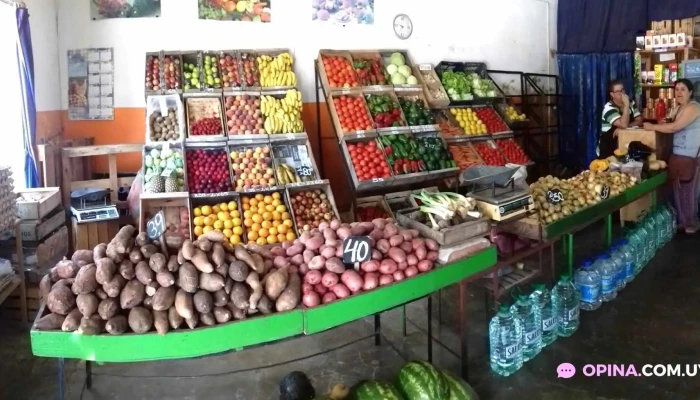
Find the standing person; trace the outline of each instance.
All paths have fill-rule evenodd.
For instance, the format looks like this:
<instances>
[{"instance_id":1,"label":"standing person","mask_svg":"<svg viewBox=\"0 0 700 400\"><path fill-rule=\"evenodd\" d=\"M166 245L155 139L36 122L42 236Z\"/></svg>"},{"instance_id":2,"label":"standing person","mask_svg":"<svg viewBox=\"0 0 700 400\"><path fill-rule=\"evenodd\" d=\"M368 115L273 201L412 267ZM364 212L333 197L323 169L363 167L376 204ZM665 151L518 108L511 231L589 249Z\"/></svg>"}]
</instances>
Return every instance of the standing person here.
<instances>
[{"instance_id":1,"label":"standing person","mask_svg":"<svg viewBox=\"0 0 700 400\"><path fill-rule=\"evenodd\" d=\"M643 121L640 113L636 108L634 101L629 99L625 92L623 83L619 80L613 80L608 83L609 96L609 100L605 105L602 114L602 120L601 131L598 137L598 146L597 153L599 158L606 158L612 156L617 146L617 134L616 129L625 129L631 126L642 126Z\"/></svg>"},{"instance_id":2,"label":"standing person","mask_svg":"<svg viewBox=\"0 0 700 400\"><path fill-rule=\"evenodd\" d=\"M673 134L673 153L669 160L668 166L669 182L672 186L674 200L673 204L677 214L677 227L689 234L695 233L699 227L697 215L698 201L698 183L700 179L700 160L698 156L700 152L700 103L692 100L694 88L692 82L687 79L679 79L674 86L675 97L679 107L673 122L658 124L644 123L644 129L667 134Z\"/></svg>"}]
</instances>

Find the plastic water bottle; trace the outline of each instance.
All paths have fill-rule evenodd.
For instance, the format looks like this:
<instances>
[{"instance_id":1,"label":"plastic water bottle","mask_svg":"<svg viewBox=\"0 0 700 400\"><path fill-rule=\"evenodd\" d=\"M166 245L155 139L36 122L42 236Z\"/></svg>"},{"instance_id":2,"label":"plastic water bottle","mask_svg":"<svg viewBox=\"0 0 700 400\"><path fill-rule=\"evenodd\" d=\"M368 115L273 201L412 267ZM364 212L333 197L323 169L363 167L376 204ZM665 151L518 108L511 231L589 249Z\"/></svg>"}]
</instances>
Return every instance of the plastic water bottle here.
<instances>
[{"instance_id":1,"label":"plastic water bottle","mask_svg":"<svg viewBox=\"0 0 700 400\"><path fill-rule=\"evenodd\" d=\"M541 318L541 338L542 347L545 347L553 342L557 337L557 319L554 310L550 293L544 284L537 284L529 297L533 305L534 305L539 309Z\"/></svg>"},{"instance_id":2,"label":"plastic water bottle","mask_svg":"<svg viewBox=\"0 0 700 400\"><path fill-rule=\"evenodd\" d=\"M634 259L634 275L636 276L642 268L643 262L643 246L638 230L630 230L627 236Z\"/></svg>"},{"instance_id":3,"label":"plastic water bottle","mask_svg":"<svg viewBox=\"0 0 700 400\"><path fill-rule=\"evenodd\" d=\"M663 212L665 217L666 223L666 243L672 240L675 233L675 215L671 206L667 206L663 208Z\"/></svg>"},{"instance_id":4,"label":"plastic water bottle","mask_svg":"<svg viewBox=\"0 0 700 400\"><path fill-rule=\"evenodd\" d=\"M629 283L634 279L635 275L635 257L633 253L633 250L628 241L624 239L620 242L620 246L618 248L620 253L623 257L624 269L625 283Z\"/></svg>"},{"instance_id":5,"label":"plastic water bottle","mask_svg":"<svg viewBox=\"0 0 700 400\"><path fill-rule=\"evenodd\" d=\"M600 295L601 281L600 276L596 270L592 266L591 261L586 260L578 270L575 276L575 284L580 296L580 310L592 311L598 309L602 303Z\"/></svg>"},{"instance_id":6,"label":"plastic water bottle","mask_svg":"<svg viewBox=\"0 0 700 400\"><path fill-rule=\"evenodd\" d=\"M613 300L617 296L616 287L616 272L614 263L607 254L602 254L595 263L594 266L601 278L601 299L605 302Z\"/></svg>"},{"instance_id":7,"label":"plastic water bottle","mask_svg":"<svg viewBox=\"0 0 700 400\"><path fill-rule=\"evenodd\" d=\"M557 335L563 337L569 337L576 331L579 325L579 304L580 298L578 293L568 274L562 274L560 281L555 286L553 289L552 299L555 312L558 322Z\"/></svg>"},{"instance_id":8,"label":"plastic water bottle","mask_svg":"<svg viewBox=\"0 0 700 400\"><path fill-rule=\"evenodd\" d=\"M489 325L490 351L490 361L491 369L496 373L503 376L508 376L522 367L523 359L521 343L522 339L522 327L520 319L513 314L509 309L507 305L500 305L497 315L492 318Z\"/></svg>"},{"instance_id":9,"label":"plastic water bottle","mask_svg":"<svg viewBox=\"0 0 700 400\"><path fill-rule=\"evenodd\" d=\"M609 252L610 258L614 264L616 273L615 276L615 281L616 291L621 291L626 286L625 277L625 271L623 255L620 254L619 249L619 242L616 242L610 247Z\"/></svg>"},{"instance_id":10,"label":"plastic water bottle","mask_svg":"<svg viewBox=\"0 0 700 400\"><path fill-rule=\"evenodd\" d=\"M655 230L655 223L653 219L650 214L646 214L648 215L644 218L644 228L648 234L648 240L647 244L648 248L647 259L647 263L654 257L657 247L657 238Z\"/></svg>"},{"instance_id":11,"label":"plastic water bottle","mask_svg":"<svg viewBox=\"0 0 700 400\"><path fill-rule=\"evenodd\" d=\"M660 207L655 210L653 217L655 222L657 238L657 249L660 248L667 242L666 237L667 233L667 229L665 223L664 210Z\"/></svg>"},{"instance_id":12,"label":"plastic water bottle","mask_svg":"<svg viewBox=\"0 0 700 400\"><path fill-rule=\"evenodd\" d=\"M532 303L526 295L521 294L510 308L511 312L521 320L523 333L522 336L522 353L524 362L531 360L540 352L542 346L541 339L541 316L539 308Z\"/></svg>"},{"instance_id":13,"label":"plastic water bottle","mask_svg":"<svg viewBox=\"0 0 700 400\"><path fill-rule=\"evenodd\" d=\"M641 264L639 268L641 270L645 266L649 259L650 248L649 243L650 245L650 240L649 235L642 222L640 222L637 227L636 230L639 236L641 245Z\"/></svg>"},{"instance_id":14,"label":"plastic water bottle","mask_svg":"<svg viewBox=\"0 0 700 400\"><path fill-rule=\"evenodd\" d=\"M678 219L677 218L677 214L675 208L671 207L669 207L669 210L671 214L672 228L672 235L675 235L677 231L677 223Z\"/></svg>"}]
</instances>

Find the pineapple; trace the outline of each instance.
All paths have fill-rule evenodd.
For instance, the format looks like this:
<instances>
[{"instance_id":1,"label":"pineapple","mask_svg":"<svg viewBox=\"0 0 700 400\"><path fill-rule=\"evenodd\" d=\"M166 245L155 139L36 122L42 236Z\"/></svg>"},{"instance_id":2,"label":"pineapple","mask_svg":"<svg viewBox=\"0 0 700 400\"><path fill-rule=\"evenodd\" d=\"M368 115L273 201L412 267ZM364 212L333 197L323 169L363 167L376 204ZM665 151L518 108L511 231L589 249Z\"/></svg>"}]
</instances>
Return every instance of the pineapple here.
<instances>
[{"instance_id":1,"label":"pineapple","mask_svg":"<svg viewBox=\"0 0 700 400\"><path fill-rule=\"evenodd\" d=\"M165 180L166 179L161 176L157 176L153 178L154 179L150 182L151 184L151 188L153 193L163 193L165 190Z\"/></svg>"},{"instance_id":2,"label":"pineapple","mask_svg":"<svg viewBox=\"0 0 700 400\"><path fill-rule=\"evenodd\" d=\"M165 192L171 193L172 192L178 192L179 190L178 177L174 174L170 174L165 180L164 186Z\"/></svg>"}]
</instances>

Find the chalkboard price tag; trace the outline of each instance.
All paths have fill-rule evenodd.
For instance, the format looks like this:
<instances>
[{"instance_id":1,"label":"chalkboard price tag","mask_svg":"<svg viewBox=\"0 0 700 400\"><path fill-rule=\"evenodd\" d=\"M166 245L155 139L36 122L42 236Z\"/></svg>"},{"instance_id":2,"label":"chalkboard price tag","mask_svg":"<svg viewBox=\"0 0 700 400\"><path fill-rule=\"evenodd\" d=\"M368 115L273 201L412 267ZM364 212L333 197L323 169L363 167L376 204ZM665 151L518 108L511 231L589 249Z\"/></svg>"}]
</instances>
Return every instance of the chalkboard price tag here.
<instances>
[{"instance_id":1,"label":"chalkboard price tag","mask_svg":"<svg viewBox=\"0 0 700 400\"><path fill-rule=\"evenodd\" d=\"M370 238L367 236L352 236L343 240L342 244L343 254L343 262L346 264L352 264L364 262L370 260L372 255L370 243Z\"/></svg>"},{"instance_id":2,"label":"chalkboard price tag","mask_svg":"<svg viewBox=\"0 0 700 400\"><path fill-rule=\"evenodd\" d=\"M150 240L155 240L159 238L163 235L166 228L165 220L163 211L161 210L150 220L148 221L146 226L147 228L147 234Z\"/></svg>"},{"instance_id":3,"label":"chalkboard price tag","mask_svg":"<svg viewBox=\"0 0 700 400\"><path fill-rule=\"evenodd\" d=\"M558 189L552 189L547 191L546 195L546 199L548 203L553 204L558 204L563 202L564 201L564 197L560 190Z\"/></svg>"},{"instance_id":4,"label":"chalkboard price tag","mask_svg":"<svg viewBox=\"0 0 700 400\"><path fill-rule=\"evenodd\" d=\"M305 166L301 166L296 168L297 176L302 177L313 176L313 170L311 167Z\"/></svg>"},{"instance_id":5,"label":"chalkboard price tag","mask_svg":"<svg viewBox=\"0 0 700 400\"><path fill-rule=\"evenodd\" d=\"M609 185L603 185L600 196L602 200L609 199L610 189Z\"/></svg>"}]
</instances>

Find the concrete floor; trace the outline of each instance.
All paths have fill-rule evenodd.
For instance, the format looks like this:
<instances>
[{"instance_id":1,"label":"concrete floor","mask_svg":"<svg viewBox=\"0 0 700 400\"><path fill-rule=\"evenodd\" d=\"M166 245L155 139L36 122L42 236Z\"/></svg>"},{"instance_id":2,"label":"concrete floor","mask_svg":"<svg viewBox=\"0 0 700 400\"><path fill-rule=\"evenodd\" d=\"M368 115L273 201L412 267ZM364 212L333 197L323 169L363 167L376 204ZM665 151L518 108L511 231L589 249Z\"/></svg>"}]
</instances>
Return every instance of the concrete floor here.
<instances>
[{"instance_id":1,"label":"concrete floor","mask_svg":"<svg viewBox=\"0 0 700 400\"><path fill-rule=\"evenodd\" d=\"M482 399L660 399L700 399L700 379L687 377L641 378L617 377L583 377L580 372L573 379L557 379L556 368L562 362L571 362L580 370L584 364L634 364L639 372L643 364L691 364L700 362L698 343L700 296L697 238L687 237L678 238L661 250L635 281L612 302L591 313L582 313L580 329L571 337L559 339L512 376L505 378L490 373L487 357L487 331L483 292L476 288L470 289L469 316L470 382ZM372 338L356 341L373 333L372 319L362 320L319 334L243 351L196 359L127 364L94 365L93 390L84 389L84 362L66 361L66 399L246 399L265 400L278 398L278 382L283 375L292 370L304 371L311 379L320 395L331 383L342 382L350 385L362 379L392 379L404 360L427 357L427 341L425 333L427 300L421 300L408 306L408 336L402 336L398 309L382 314L383 344L377 348ZM32 357L28 335L6 327L0 330L0 399L57 399L56 359ZM455 335L455 287L443 292L443 320L440 324L434 311L434 335L456 351L459 344ZM436 344L434 348L434 364L459 374L460 360ZM577 255L583 256L598 246L600 226L593 226L576 244Z\"/></svg>"}]
</instances>

